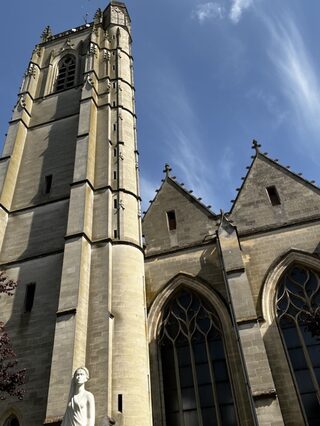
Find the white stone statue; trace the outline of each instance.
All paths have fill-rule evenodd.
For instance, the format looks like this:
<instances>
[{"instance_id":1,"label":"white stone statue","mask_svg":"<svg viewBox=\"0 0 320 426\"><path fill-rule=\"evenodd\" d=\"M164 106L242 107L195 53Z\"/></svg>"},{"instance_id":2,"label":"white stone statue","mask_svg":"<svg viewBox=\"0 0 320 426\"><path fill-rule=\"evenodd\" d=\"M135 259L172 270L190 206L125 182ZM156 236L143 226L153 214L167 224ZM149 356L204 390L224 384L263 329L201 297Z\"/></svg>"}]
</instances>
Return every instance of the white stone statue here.
<instances>
[{"instance_id":1,"label":"white stone statue","mask_svg":"<svg viewBox=\"0 0 320 426\"><path fill-rule=\"evenodd\" d=\"M84 367L81 367L76 370L72 379L68 403L67 407L61 426L95 426L95 403L93 394L85 390L85 384L89 378L89 373L88 369Z\"/></svg>"}]
</instances>

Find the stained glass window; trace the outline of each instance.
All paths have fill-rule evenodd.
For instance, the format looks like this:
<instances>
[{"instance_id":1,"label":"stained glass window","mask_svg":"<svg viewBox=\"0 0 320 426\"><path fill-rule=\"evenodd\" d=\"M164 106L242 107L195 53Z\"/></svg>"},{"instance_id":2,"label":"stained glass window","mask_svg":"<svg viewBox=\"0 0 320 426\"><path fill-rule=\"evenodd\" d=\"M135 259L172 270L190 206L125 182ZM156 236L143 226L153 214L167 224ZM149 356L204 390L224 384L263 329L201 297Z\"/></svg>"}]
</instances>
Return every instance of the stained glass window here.
<instances>
[{"instance_id":1,"label":"stained glass window","mask_svg":"<svg viewBox=\"0 0 320 426\"><path fill-rule=\"evenodd\" d=\"M232 389L226 357L220 321L215 311L196 294L188 290L183 289L178 292L165 308L159 339L161 354L166 422L166 426L232 426L238 424Z\"/></svg>"},{"instance_id":2,"label":"stained glass window","mask_svg":"<svg viewBox=\"0 0 320 426\"><path fill-rule=\"evenodd\" d=\"M320 317L320 281L318 273L299 265L295 265L288 270L281 280L278 288L276 301L277 313L277 319L288 355L306 420L309 426L319 425L320 413L320 335L319 321Z\"/></svg>"}]
</instances>

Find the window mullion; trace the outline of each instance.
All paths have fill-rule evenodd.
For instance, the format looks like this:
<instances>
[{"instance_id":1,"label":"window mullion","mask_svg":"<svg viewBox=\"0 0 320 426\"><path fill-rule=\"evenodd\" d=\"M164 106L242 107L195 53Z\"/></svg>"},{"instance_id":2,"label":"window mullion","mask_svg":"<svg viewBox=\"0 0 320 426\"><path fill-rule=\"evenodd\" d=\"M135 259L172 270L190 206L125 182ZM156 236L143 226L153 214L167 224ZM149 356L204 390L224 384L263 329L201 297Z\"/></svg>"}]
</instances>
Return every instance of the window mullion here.
<instances>
[{"instance_id":1,"label":"window mullion","mask_svg":"<svg viewBox=\"0 0 320 426\"><path fill-rule=\"evenodd\" d=\"M203 426L202 416L200 399L198 385L196 370L194 355L192 345L192 341L191 339L189 340L188 338L189 344L190 356L191 360L192 372L194 387L195 396L198 416L199 426Z\"/></svg>"},{"instance_id":2,"label":"window mullion","mask_svg":"<svg viewBox=\"0 0 320 426\"><path fill-rule=\"evenodd\" d=\"M309 353L307 347L306 347L304 339L300 329L299 323L295 320L297 332L302 346L303 351L308 367L309 372L311 376L312 382L315 388L317 395L319 402L320 400L320 391L317 379L314 372L313 365L312 361L311 361Z\"/></svg>"},{"instance_id":3,"label":"window mullion","mask_svg":"<svg viewBox=\"0 0 320 426\"><path fill-rule=\"evenodd\" d=\"M178 357L176 349L174 342L173 343L174 362L175 368L175 373L177 389L178 397L179 410L180 420L180 426L185 426L183 411L182 402L181 386L180 379L179 370L179 366Z\"/></svg>"},{"instance_id":4,"label":"window mullion","mask_svg":"<svg viewBox=\"0 0 320 426\"><path fill-rule=\"evenodd\" d=\"M207 356L209 369L210 377L212 386L213 398L214 398L215 410L217 420L217 424L218 426L222 426L221 416L219 402L218 404L218 399L216 385L214 374L211 361L210 352L207 339L207 336L205 336L205 343Z\"/></svg>"}]
</instances>

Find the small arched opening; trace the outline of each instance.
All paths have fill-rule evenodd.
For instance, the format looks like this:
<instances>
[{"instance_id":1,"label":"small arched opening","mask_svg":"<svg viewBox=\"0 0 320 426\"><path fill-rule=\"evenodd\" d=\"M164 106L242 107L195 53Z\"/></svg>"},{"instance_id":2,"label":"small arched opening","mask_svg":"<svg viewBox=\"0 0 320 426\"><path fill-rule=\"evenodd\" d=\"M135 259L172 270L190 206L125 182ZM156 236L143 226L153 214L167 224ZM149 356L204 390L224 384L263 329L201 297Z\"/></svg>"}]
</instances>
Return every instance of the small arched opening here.
<instances>
[{"instance_id":1,"label":"small arched opening","mask_svg":"<svg viewBox=\"0 0 320 426\"><path fill-rule=\"evenodd\" d=\"M5 420L4 426L20 426L20 423L18 419L15 415L11 414L13 415L10 415L6 421Z\"/></svg>"},{"instance_id":2,"label":"small arched opening","mask_svg":"<svg viewBox=\"0 0 320 426\"><path fill-rule=\"evenodd\" d=\"M57 92L73 87L76 83L76 61L75 56L71 54L66 54L60 61L58 65L58 73L56 83L56 90Z\"/></svg>"}]
</instances>

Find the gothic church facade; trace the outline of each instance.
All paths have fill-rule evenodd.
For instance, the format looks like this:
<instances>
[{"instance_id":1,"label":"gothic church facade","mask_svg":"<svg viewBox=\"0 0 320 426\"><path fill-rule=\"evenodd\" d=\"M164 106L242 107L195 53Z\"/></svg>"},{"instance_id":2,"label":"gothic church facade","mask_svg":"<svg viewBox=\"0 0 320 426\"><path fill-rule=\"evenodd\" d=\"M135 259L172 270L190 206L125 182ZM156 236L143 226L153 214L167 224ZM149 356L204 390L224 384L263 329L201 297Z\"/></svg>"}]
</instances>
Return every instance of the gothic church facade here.
<instances>
[{"instance_id":1,"label":"gothic church facade","mask_svg":"<svg viewBox=\"0 0 320 426\"><path fill-rule=\"evenodd\" d=\"M151 426L316 425L320 416L320 345L312 326L319 316L320 292L320 189L263 154L255 141L253 161L229 213L214 213L173 177L168 166L161 186L141 222L130 18L123 2L111 1L104 11L98 10L92 23L55 35L47 28L33 53L13 114L0 163L0 264L9 277L19 282L14 296L0 298L1 320L5 321L21 367L27 368L26 392L22 402L9 398L0 402L0 426L25 426L60 425L67 405L71 378L76 368L86 366L91 373L87 388L94 394L96 406L96 425Z\"/></svg>"}]
</instances>

